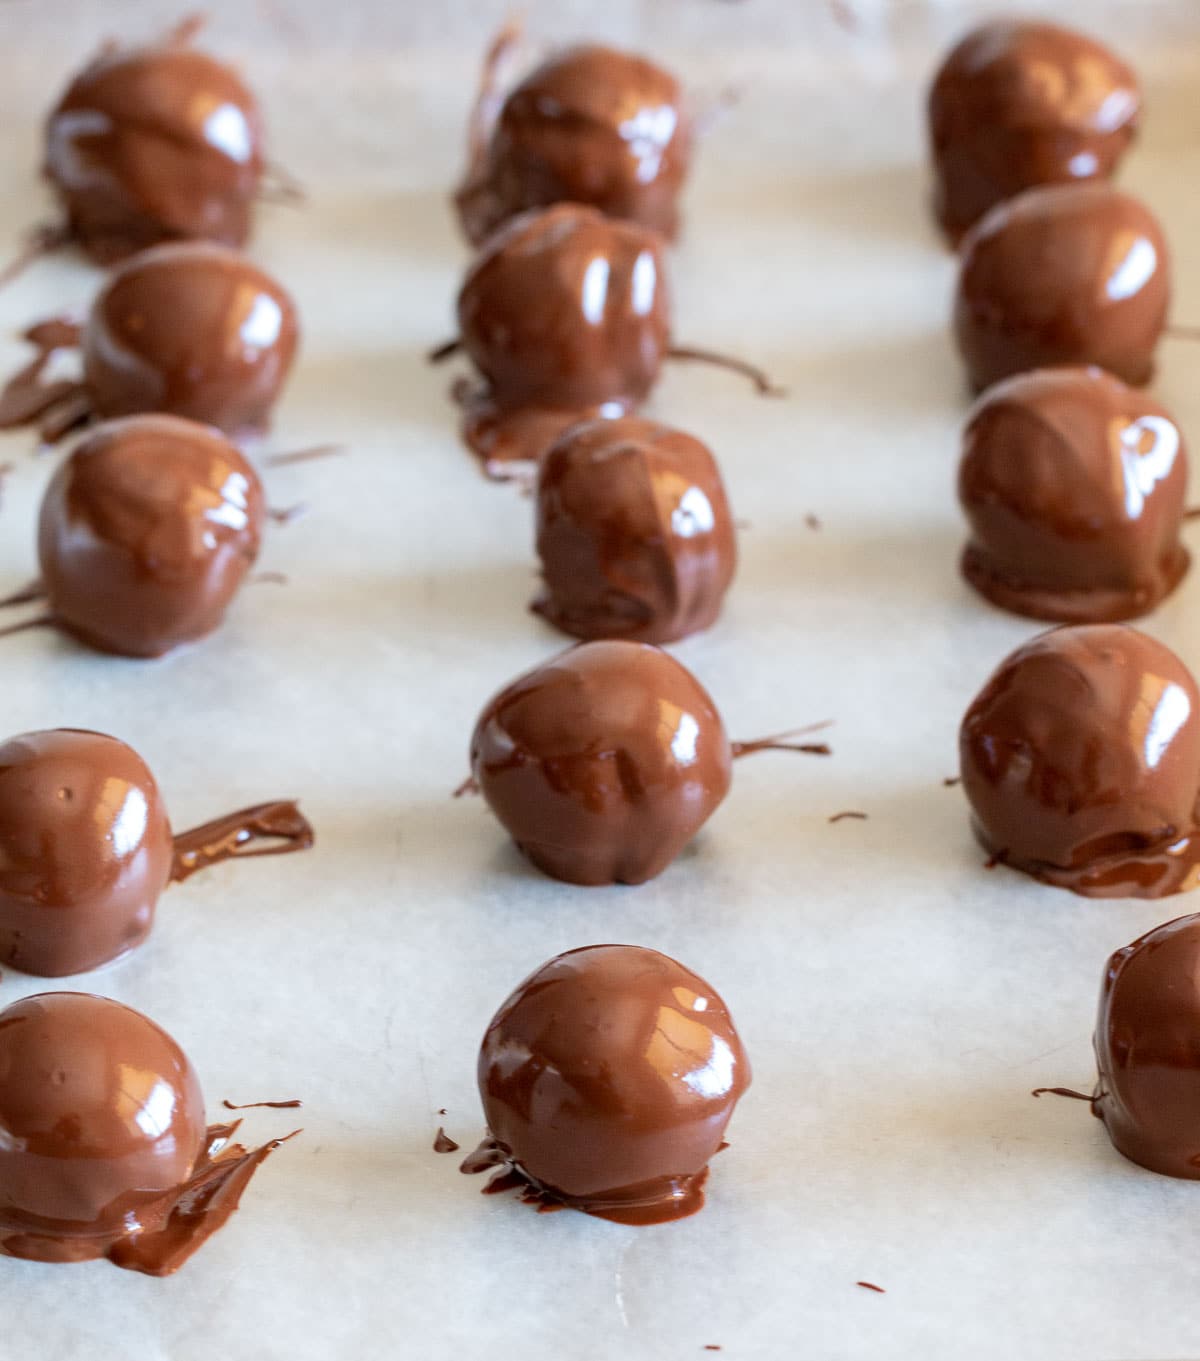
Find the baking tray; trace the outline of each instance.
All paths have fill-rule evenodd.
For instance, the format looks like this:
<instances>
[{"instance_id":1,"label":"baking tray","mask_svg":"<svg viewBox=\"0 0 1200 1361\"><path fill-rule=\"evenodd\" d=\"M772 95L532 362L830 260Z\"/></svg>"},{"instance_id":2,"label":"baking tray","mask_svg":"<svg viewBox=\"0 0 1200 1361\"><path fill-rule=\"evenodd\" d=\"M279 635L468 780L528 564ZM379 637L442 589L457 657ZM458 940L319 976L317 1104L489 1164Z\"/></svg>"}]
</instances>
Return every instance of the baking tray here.
<instances>
[{"instance_id":1,"label":"baking tray","mask_svg":"<svg viewBox=\"0 0 1200 1361\"><path fill-rule=\"evenodd\" d=\"M5 732L68 724L113 731L147 757L179 826L263 797L299 795L319 832L311 855L222 867L166 895L151 942L117 967L67 983L127 1001L165 1024L193 1057L210 1103L302 1097L304 1132L263 1167L233 1221L178 1276L161 1282L110 1268L0 1262L0 1356L68 1361L509 1357L632 1361L700 1356L938 1361L1178 1361L1199 1356L1200 1187L1151 1175L1118 1158L1081 1104L1030 1099L1031 1087L1091 1081L1090 1033L1101 968L1109 951L1199 901L1093 903L981 865L954 775L957 721L990 669L1036 627L986 608L955 575L962 530L952 486L966 391L945 325L954 267L928 223L921 104L926 76L956 33L996 5L861 2L850 32L821 3L790 0L543 0L526 6L530 31L549 42L584 34L654 52L706 99L742 92L701 146L674 270L678 337L762 361L791 395L760 401L734 377L673 366L650 407L713 445L744 528L740 574L718 627L673 649L708 685L739 738L830 717L832 760L769 754L738 765L732 797L677 865L644 887L580 890L537 877L476 801L452 801L476 712L493 689L562 644L525 606L535 590L529 500L483 480L457 442L446 372L427 369L422 351L447 334L465 251L448 211L480 49L504 16L503 3L211 2L209 45L242 61L271 116L274 155L310 187L304 209L265 209L252 252L296 292L306 327L305 349L269 447L344 440L349 455L266 473L273 502L310 501L309 517L270 531L261 566L289 579L247 587L220 635L155 664L101 657L39 632L0 641ZM484 1024L514 983L554 952L603 940L663 948L711 980L731 1005L755 1068L700 1216L640 1230L487 1196L430 1147L439 1124L468 1148L481 1130L473 1063ZM1145 133L1122 178L1157 208L1177 249L1176 320L1200 324L1199 9L1192 0L1025 4L1108 37L1139 65L1149 90ZM60 84L103 36L150 33L180 14L157 0L11 0L0 8L0 240L11 240L46 209L35 175L40 117ZM0 584L21 585L33 568L32 517L57 455L35 457L21 434L3 437ZM0 295L0 330L89 299L98 275L66 258L42 263ZM1168 341L1155 387L1188 431L1200 431L1200 349ZM1200 667L1198 574L1145 627ZM293 1111L252 1111L250 1138L286 1133ZM45 986L5 970L0 1005ZM0 357L7 371L22 351L6 338Z\"/></svg>"}]
</instances>

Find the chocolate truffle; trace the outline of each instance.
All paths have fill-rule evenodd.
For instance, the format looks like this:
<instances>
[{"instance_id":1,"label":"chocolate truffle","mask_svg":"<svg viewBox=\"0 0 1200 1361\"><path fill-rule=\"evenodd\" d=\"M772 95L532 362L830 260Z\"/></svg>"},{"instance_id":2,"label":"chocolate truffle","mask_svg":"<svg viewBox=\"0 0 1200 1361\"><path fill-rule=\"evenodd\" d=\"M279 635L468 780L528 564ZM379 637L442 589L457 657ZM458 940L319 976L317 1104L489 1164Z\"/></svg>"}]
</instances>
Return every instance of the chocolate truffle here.
<instances>
[{"instance_id":1,"label":"chocolate truffle","mask_svg":"<svg viewBox=\"0 0 1200 1361\"><path fill-rule=\"evenodd\" d=\"M210 427L166 416L138 416L101 425L62 463L49 485L41 506L38 549L44 591L55 623L96 649L128 656L155 657L212 632L221 624L227 607L258 556L265 513L263 490L256 472L234 445Z\"/></svg>"},{"instance_id":2,"label":"chocolate truffle","mask_svg":"<svg viewBox=\"0 0 1200 1361\"><path fill-rule=\"evenodd\" d=\"M591 206L613 218L627 219L673 236L678 226L677 198L688 169L692 133L678 82L670 73L642 57L593 44L575 46L548 59L508 93L473 149L473 162L457 199L464 232L476 247L513 215L565 201ZM493 97L485 81L484 100Z\"/></svg>"},{"instance_id":3,"label":"chocolate truffle","mask_svg":"<svg viewBox=\"0 0 1200 1361\"><path fill-rule=\"evenodd\" d=\"M463 1168L470 1171L505 1162L536 1197L620 1222L640 1225L680 1218L701 1209L708 1162L720 1150L727 1123L751 1079L749 1064L725 1004L706 982L663 953L628 945L600 945L572 951L552 959L523 982L500 1008L484 1035L478 1063L478 1082L491 1140Z\"/></svg>"},{"instance_id":4,"label":"chocolate truffle","mask_svg":"<svg viewBox=\"0 0 1200 1361\"><path fill-rule=\"evenodd\" d=\"M638 883L654 877L669 865L724 799L730 785L732 748L713 700L685 667L657 647L626 641L582 643L529 671L499 692L484 708L471 739L472 773L489 806L527 858L550 877L578 884Z\"/></svg>"},{"instance_id":5,"label":"chocolate truffle","mask_svg":"<svg viewBox=\"0 0 1200 1361\"><path fill-rule=\"evenodd\" d=\"M86 994L59 992L27 997L0 1012L0 1255L50 1263L71 1263L106 1258L121 1267L163 1277L178 1269L232 1214L251 1176L277 1144L249 1152L227 1140L237 1125L206 1127L202 1091L190 1062L172 1038L149 1018L112 1000Z\"/></svg>"},{"instance_id":6,"label":"chocolate truffle","mask_svg":"<svg viewBox=\"0 0 1200 1361\"><path fill-rule=\"evenodd\" d=\"M1141 202L1106 185L1088 184L1032 189L992 209L962 240L955 314L955 337L976 391L1015 373L1052 366L1097 365L1136 387L1153 377L1155 348L1166 322L1170 296L1169 252L1159 222Z\"/></svg>"},{"instance_id":7,"label":"chocolate truffle","mask_svg":"<svg viewBox=\"0 0 1200 1361\"><path fill-rule=\"evenodd\" d=\"M284 288L239 252L205 242L164 245L137 255L116 269L96 298L82 330L61 321L42 322L26 333L41 354L8 384L0 408L0 429L47 418L46 436L54 439L85 420L158 412L207 423L235 437L262 434L289 373L298 344L299 328L295 306ZM77 344L82 347L84 376L82 384L41 383L43 369L53 352Z\"/></svg>"},{"instance_id":8,"label":"chocolate truffle","mask_svg":"<svg viewBox=\"0 0 1200 1361\"><path fill-rule=\"evenodd\" d=\"M118 739L90 731L62 729L19 735L0 745L0 961L28 973L52 978L84 972L121 957L141 943L150 932L158 898L168 884L232 856L302 849L312 844L314 833L293 803L282 803L246 809L174 837L154 778L138 754ZM265 850L245 851L241 848L264 839L277 843Z\"/></svg>"},{"instance_id":9,"label":"chocolate truffle","mask_svg":"<svg viewBox=\"0 0 1200 1361\"><path fill-rule=\"evenodd\" d=\"M709 449L695 437L654 422L628 417L574 426L553 445L539 466L536 508L537 543L545 589L533 607L555 626L580 638L617 637L655 644L679 639L714 623L736 566L735 532L720 473Z\"/></svg>"},{"instance_id":10,"label":"chocolate truffle","mask_svg":"<svg viewBox=\"0 0 1200 1361\"><path fill-rule=\"evenodd\" d=\"M1100 1074L1092 1110L1103 1121L1114 1146L1129 1159L1161 1174L1190 1179L1200 1179L1200 916L1192 915L1164 924L1112 955L1104 972L1094 1045Z\"/></svg>"},{"instance_id":11,"label":"chocolate truffle","mask_svg":"<svg viewBox=\"0 0 1200 1361\"><path fill-rule=\"evenodd\" d=\"M468 445L486 461L530 460L539 457L558 434L585 418L622 415L644 401L653 386L669 347L669 307L664 278L664 243L658 234L636 224L609 220L593 208L563 204L518 216L490 238L467 273L459 295L457 311L462 346L486 382L486 388L467 397L463 433Z\"/></svg>"},{"instance_id":12,"label":"chocolate truffle","mask_svg":"<svg viewBox=\"0 0 1200 1361\"><path fill-rule=\"evenodd\" d=\"M71 235L94 260L105 265L163 241L200 238L238 247L247 239L264 169L262 117L255 99L234 70L189 45L196 23L187 23L161 42L127 49L108 43L69 86L47 121L44 172L63 205Z\"/></svg>"},{"instance_id":13,"label":"chocolate truffle","mask_svg":"<svg viewBox=\"0 0 1200 1361\"><path fill-rule=\"evenodd\" d=\"M1175 588L1189 566L1189 554L1179 541L1187 482L1187 453L1178 425L1160 405L1098 369L1064 368L1021 374L987 390L968 418L959 473L959 496L972 532L961 563L965 578L990 601L1014 613L1062 622L1112 622L1147 613Z\"/></svg>"},{"instance_id":14,"label":"chocolate truffle","mask_svg":"<svg viewBox=\"0 0 1200 1361\"><path fill-rule=\"evenodd\" d=\"M1167 647L1125 625L1098 624L1062 627L1036 637L1004 661L966 713L960 732L961 775L980 842L999 860L1044 881L1092 897L1159 897L1193 888L1200 863L1197 810L1200 787L1200 695L1189 671Z\"/></svg>"},{"instance_id":15,"label":"chocolate truffle","mask_svg":"<svg viewBox=\"0 0 1200 1361\"><path fill-rule=\"evenodd\" d=\"M974 29L953 49L937 73L929 98L929 128L936 177L935 209L943 230L954 242L995 204L1040 185L1110 178L1136 136L1142 101L1136 74L1106 47L1085 35L1047 22L1002 18Z\"/></svg>"}]
</instances>

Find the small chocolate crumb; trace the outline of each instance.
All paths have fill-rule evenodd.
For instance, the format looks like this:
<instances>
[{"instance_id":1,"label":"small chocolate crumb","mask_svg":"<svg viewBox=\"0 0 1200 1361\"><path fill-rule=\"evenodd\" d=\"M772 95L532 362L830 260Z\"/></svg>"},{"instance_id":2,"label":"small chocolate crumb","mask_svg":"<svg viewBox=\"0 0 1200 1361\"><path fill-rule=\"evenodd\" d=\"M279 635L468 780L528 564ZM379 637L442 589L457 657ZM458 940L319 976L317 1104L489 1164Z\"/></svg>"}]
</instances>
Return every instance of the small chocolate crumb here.
<instances>
[{"instance_id":1,"label":"small chocolate crumb","mask_svg":"<svg viewBox=\"0 0 1200 1361\"><path fill-rule=\"evenodd\" d=\"M444 1116L448 1113L447 1112L446 1108L439 1108L437 1114Z\"/></svg>"},{"instance_id":2,"label":"small chocolate crumb","mask_svg":"<svg viewBox=\"0 0 1200 1361\"><path fill-rule=\"evenodd\" d=\"M819 531L822 527L822 522L815 514L809 513L804 516L804 522L809 529L815 531Z\"/></svg>"},{"instance_id":3,"label":"small chocolate crumb","mask_svg":"<svg viewBox=\"0 0 1200 1361\"><path fill-rule=\"evenodd\" d=\"M279 508L268 508L267 513L269 518L275 523L286 525L306 514L310 508L309 503L301 501L287 507Z\"/></svg>"},{"instance_id":4,"label":"small chocolate crumb","mask_svg":"<svg viewBox=\"0 0 1200 1361\"><path fill-rule=\"evenodd\" d=\"M942 780L943 786L948 788L958 786L961 782L961 776L957 776L953 777L947 777Z\"/></svg>"},{"instance_id":5,"label":"small chocolate crumb","mask_svg":"<svg viewBox=\"0 0 1200 1361\"><path fill-rule=\"evenodd\" d=\"M878 1293L886 1293L886 1290L878 1285L867 1281L857 1281L856 1285L865 1289Z\"/></svg>"},{"instance_id":6,"label":"small chocolate crumb","mask_svg":"<svg viewBox=\"0 0 1200 1361\"><path fill-rule=\"evenodd\" d=\"M298 1099L292 1099L276 1101L262 1101L250 1103L236 1104L226 1099L222 1103L225 1108L231 1110L240 1110L258 1108L286 1109L302 1108L302 1101Z\"/></svg>"},{"instance_id":7,"label":"small chocolate crumb","mask_svg":"<svg viewBox=\"0 0 1200 1361\"><path fill-rule=\"evenodd\" d=\"M448 1136L446 1134L443 1128L439 1126L433 1145L433 1150L438 1153L451 1153L459 1150L460 1145Z\"/></svg>"},{"instance_id":8,"label":"small chocolate crumb","mask_svg":"<svg viewBox=\"0 0 1200 1361\"><path fill-rule=\"evenodd\" d=\"M864 812L852 810L847 810L828 817L829 823L836 823L842 820L850 819L857 820L867 820L869 815Z\"/></svg>"}]
</instances>

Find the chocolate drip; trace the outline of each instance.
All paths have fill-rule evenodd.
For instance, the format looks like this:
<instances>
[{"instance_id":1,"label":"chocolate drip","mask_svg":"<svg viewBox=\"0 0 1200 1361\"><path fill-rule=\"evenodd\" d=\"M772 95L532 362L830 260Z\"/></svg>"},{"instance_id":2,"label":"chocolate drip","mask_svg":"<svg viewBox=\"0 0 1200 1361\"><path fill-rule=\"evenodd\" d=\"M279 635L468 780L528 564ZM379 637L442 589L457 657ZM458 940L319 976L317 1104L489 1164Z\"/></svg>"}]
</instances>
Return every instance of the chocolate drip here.
<instances>
[{"instance_id":1,"label":"chocolate drip","mask_svg":"<svg viewBox=\"0 0 1200 1361\"><path fill-rule=\"evenodd\" d=\"M277 1101L264 1101L236 1104L226 1099L221 1103L225 1108L233 1111L249 1109L265 1108L274 1109L296 1109L301 1107L303 1103L300 1099L292 1099Z\"/></svg>"},{"instance_id":2,"label":"chocolate drip","mask_svg":"<svg viewBox=\"0 0 1200 1361\"><path fill-rule=\"evenodd\" d=\"M236 1124L209 1126L207 1147L191 1178L167 1199L162 1208L165 1216L161 1227L119 1240L108 1249L107 1258L118 1267L160 1277L175 1273L215 1233L221 1229L238 1207L242 1195L260 1165L284 1142L296 1136L298 1131L251 1150L227 1141Z\"/></svg>"},{"instance_id":3,"label":"chocolate drip","mask_svg":"<svg viewBox=\"0 0 1200 1361\"><path fill-rule=\"evenodd\" d=\"M86 389L84 384L76 380L43 381L44 372L58 350L79 346L81 326L67 316L49 318L30 327L20 337L36 349L34 358L9 379L0 390L0 431L43 422L53 431L59 427L59 419L67 408L75 410ZM48 442L54 442L43 429L43 438Z\"/></svg>"},{"instance_id":4,"label":"chocolate drip","mask_svg":"<svg viewBox=\"0 0 1200 1361\"><path fill-rule=\"evenodd\" d=\"M796 743L789 739L825 729L832 725L832 719L766 737L743 742L733 741L730 746L733 759L738 759L765 751L787 751L820 756L832 756L832 750L826 743Z\"/></svg>"},{"instance_id":5,"label":"chocolate drip","mask_svg":"<svg viewBox=\"0 0 1200 1361\"><path fill-rule=\"evenodd\" d=\"M0 600L0 608L7 608L44 599L46 595L45 585L39 578L11 595Z\"/></svg>"},{"instance_id":6,"label":"chocolate drip","mask_svg":"<svg viewBox=\"0 0 1200 1361\"><path fill-rule=\"evenodd\" d=\"M764 370L742 359L716 351L689 346L680 346L672 344L667 351L667 357L676 360L700 363L722 368L741 374L751 381L759 395L779 398L787 395L787 390L774 384Z\"/></svg>"},{"instance_id":7,"label":"chocolate drip","mask_svg":"<svg viewBox=\"0 0 1200 1361\"><path fill-rule=\"evenodd\" d=\"M433 1150L441 1154L452 1153L459 1150L460 1145L446 1134L443 1127L439 1127L433 1144Z\"/></svg>"},{"instance_id":8,"label":"chocolate drip","mask_svg":"<svg viewBox=\"0 0 1200 1361\"><path fill-rule=\"evenodd\" d=\"M276 801L253 806L224 816L177 835L173 838L173 860L168 882L182 882L201 870L235 857L246 858L289 853L310 848L314 843L313 829L294 801ZM275 843L248 851L243 848L259 841Z\"/></svg>"}]
</instances>

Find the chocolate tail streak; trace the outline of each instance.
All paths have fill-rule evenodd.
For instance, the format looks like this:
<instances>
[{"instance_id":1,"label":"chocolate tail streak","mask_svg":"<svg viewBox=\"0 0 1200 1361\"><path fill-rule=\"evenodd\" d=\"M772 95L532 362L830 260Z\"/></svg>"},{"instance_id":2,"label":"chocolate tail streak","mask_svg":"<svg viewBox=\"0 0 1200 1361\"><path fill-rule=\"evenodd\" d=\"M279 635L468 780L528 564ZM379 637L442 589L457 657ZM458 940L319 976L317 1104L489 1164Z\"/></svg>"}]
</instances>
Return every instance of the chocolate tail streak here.
<instances>
[{"instance_id":1,"label":"chocolate tail streak","mask_svg":"<svg viewBox=\"0 0 1200 1361\"><path fill-rule=\"evenodd\" d=\"M748 741L734 741L730 744L733 759L738 759L765 751L786 751L819 756L832 756L832 750L826 743L796 743L791 739L826 729L832 725L833 720L827 720L762 738Z\"/></svg>"},{"instance_id":2,"label":"chocolate tail streak","mask_svg":"<svg viewBox=\"0 0 1200 1361\"><path fill-rule=\"evenodd\" d=\"M481 791L478 783L473 775L469 775L453 792L452 797L456 799L466 796L477 796Z\"/></svg>"},{"instance_id":3,"label":"chocolate tail streak","mask_svg":"<svg viewBox=\"0 0 1200 1361\"><path fill-rule=\"evenodd\" d=\"M43 381L43 375L52 358L59 350L78 347L81 336L81 326L69 317L59 316L34 324L21 337L36 348L36 356L8 380L0 391L0 431L38 424L43 442L52 445L92 417L91 403L84 384L75 380Z\"/></svg>"},{"instance_id":4,"label":"chocolate tail streak","mask_svg":"<svg viewBox=\"0 0 1200 1361\"><path fill-rule=\"evenodd\" d=\"M504 97L509 69L524 38L524 17L514 13L493 37L484 56L477 92L468 121L468 155L467 182L472 181L480 168Z\"/></svg>"},{"instance_id":5,"label":"chocolate tail streak","mask_svg":"<svg viewBox=\"0 0 1200 1361\"><path fill-rule=\"evenodd\" d=\"M32 582L11 595L0 599L0 608L7 608L42 600L47 594L43 583L40 579Z\"/></svg>"},{"instance_id":6,"label":"chocolate tail streak","mask_svg":"<svg viewBox=\"0 0 1200 1361\"><path fill-rule=\"evenodd\" d=\"M233 1103L227 1099L223 1099L222 1104L226 1109L233 1111L262 1108L277 1109L291 1109L300 1108L303 1104L301 1099L292 1099L272 1101L262 1101L247 1103Z\"/></svg>"},{"instance_id":7,"label":"chocolate tail streak","mask_svg":"<svg viewBox=\"0 0 1200 1361\"><path fill-rule=\"evenodd\" d=\"M214 1233L221 1229L238 1207L242 1195L258 1168L280 1145L302 1132L298 1130L252 1150L228 1141L241 1123L236 1121L229 1124L209 1126L205 1149L190 1180L174 1194L160 1227L117 1241L106 1254L115 1266L154 1276L167 1276L179 1269Z\"/></svg>"},{"instance_id":8,"label":"chocolate tail streak","mask_svg":"<svg viewBox=\"0 0 1200 1361\"><path fill-rule=\"evenodd\" d=\"M263 179L259 186L258 197L262 201L298 207L308 203L308 193L301 181L278 163L267 161Z\"/></svg>"},{"instance_id":9,"label":"chocolate tail streak","mask_svg":"<svg viewBox=\"0 0 1200 1361\"><path fill-rule=\"evenodd\" d=\"M314 844L315 836L313 829L294 801L276 801L253 806L224 816L175 836L173 861L169 882L183 882L197 872L232 858L252 858L268 855L285 854L310 848ZM242 849L259 841L274 843L250 850Z\"/></svg>"},{"instance_id":10,"label":"chocolate tail streak","mask_svg":"<svg viewBox=\"0 0 1200 1361\"><path fill-rule=\"evenodd\" d=\"M163 35L162 46L173 47L190 46L198 35L209 25L209 15L203 11L196 11L184 17Z\"/></svg>"},{"instance_id":11,"label":"chocolate tail streak","mask_svg":"<svg viewBox=\"0 0 1200 1361\"><path fill-rule=\"evenodd\" d=\"M33 229L28 235L24 244L13 259L0 270L0 289L14 281L39 260L66 247L72 240L71 232L67 224L43 224Z\"/></svg>"},{"instance_id":12,"label":"chocolate tail streak","mask_svg":"<svg viewBox=\"0 0 1200 1361\"><path fill-rule=\"evenodd\" d=\"M786 389L774 384L764 370L736 357L702 348L672 345L667 351L667 358L688 362L697 362L722 368L741 374L751 381L759 395L776 398L787 396Z\"/></svg>"},{"instance_id":13,"label":"chocolate tail streak","mask_svg":"<svg viewBox=\"0 0 1200 1361\"><path fill-rule=\"evenodd\" d=\"M1088 1094L1064 1087L1044 1087L1031 1090L1031 1095L1036 1098L1046 1094L1050 1094L1065 1098L1088 1102L1093 1107L1099 1098L1099 1094Z\"/></svg>"},{"instance_id":14,"label":"chocolate tail streak","mask_svg":"<svg viewBox=\"0 0 1200 1361\"><path fill-rule=\"evenodd\" d=\"M463 347L462 338L456 337L431 349L426 355L426 362L432 365L437 365L444 362L461 351Z\"/></svg>"},{"instance_id":15,"label":"chocolate tail streak","mask_svg":"<svg viewBox=\"0 0 1200 1361\"><path fill-rule=\"evenodd\" d=\"M349 451L344 444L326 443L268 456L262 462L269 467L283 467L343 455Z\"/></svg>"}]
</instances>

